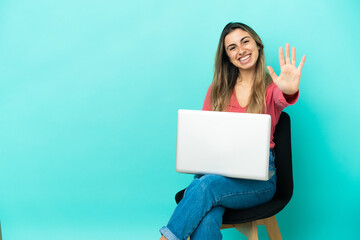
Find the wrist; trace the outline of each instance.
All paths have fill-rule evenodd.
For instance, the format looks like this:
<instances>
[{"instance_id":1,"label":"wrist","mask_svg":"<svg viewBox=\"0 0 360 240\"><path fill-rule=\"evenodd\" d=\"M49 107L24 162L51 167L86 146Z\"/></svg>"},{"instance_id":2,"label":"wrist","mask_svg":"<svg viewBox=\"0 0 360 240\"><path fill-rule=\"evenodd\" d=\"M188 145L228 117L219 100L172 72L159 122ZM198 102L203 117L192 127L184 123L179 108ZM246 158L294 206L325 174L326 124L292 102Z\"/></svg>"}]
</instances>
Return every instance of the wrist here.
<instances>
[{"instance_id":1,"label":"wrist","mask_svg":"<svg viewBox=\"0 0 360 240\"><path fill-rule=\"evenodd\" d=\"M283 94L285 98L289 98L294 97L297 93L299 91L294 92L296 93L292 93L288 94L290 93L284 93L283 91Z\"/></svg>"},{"instance_id":2,"label":"wrist","mask_svg":"<svg viewBox=\"0 0 360 240\"><path fill-rule=\"evenodd\" d=\"M284 96L286 95L287 96L294 96L296 94L298 94L296 93L300 90L298 89L294 91L283 91L281 92L285 95Z\"/></svg>"}]
</instances>

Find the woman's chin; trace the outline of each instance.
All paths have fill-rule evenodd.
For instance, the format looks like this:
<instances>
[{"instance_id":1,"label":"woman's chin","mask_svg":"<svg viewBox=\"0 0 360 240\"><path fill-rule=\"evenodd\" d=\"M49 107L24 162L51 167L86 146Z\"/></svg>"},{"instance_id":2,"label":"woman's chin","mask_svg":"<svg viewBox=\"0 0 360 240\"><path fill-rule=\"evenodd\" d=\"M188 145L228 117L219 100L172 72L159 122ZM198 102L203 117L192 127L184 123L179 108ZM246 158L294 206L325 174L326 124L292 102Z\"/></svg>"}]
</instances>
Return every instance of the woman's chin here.
<instances>
[{"instance_id":1,"label":"woman's chin","mask_svg":"<svg viewBox=\"0 0 360 240\"><path fill-rule=\"evenodd\" d=\"M239 65L236 67L240 70L238 71L244 71L255 70L255 64L249 64L245 65Z\"/></svg>"}]
</instances>

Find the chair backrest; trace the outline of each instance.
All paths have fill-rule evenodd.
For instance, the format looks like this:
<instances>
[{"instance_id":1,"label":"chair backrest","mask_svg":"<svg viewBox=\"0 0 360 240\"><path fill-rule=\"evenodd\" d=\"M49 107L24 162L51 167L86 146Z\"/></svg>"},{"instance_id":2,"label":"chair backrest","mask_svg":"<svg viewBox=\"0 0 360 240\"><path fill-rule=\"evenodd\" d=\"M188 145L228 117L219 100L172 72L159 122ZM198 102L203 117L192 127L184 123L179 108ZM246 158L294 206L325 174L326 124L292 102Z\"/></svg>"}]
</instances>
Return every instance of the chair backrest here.
<instances>
[{"instance_id":1,"label":"chair backrest","mask_svg":"<svg viewBox=\"0 0 360 240\"><path fill-rule=\"evenodd\" d=\"M275 163L277 174L277 190L274 198L279 198L285 200L290 201L293 193L293 179L292 162L291 139L291 133L290 118L288 114L284 112L282 112L274 134L275 149Z\"/></svg>"}]
</instances>

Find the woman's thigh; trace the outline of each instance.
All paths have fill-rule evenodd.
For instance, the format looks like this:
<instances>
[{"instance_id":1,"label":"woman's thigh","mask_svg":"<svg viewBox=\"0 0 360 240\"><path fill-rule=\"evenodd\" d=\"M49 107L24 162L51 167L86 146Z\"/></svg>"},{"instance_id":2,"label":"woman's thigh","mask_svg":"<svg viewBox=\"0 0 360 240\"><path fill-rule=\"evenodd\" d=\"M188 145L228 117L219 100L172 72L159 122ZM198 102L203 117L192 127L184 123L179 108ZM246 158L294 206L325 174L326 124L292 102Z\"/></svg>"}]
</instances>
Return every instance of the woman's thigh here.
<instances>
[{"instance_id":1,"label":"woman's thigh","mask_svg":"<svg viewBox=\"0 0 360 240\"><path fill-rule=\"evenodd\" d=\"M276 176L271 177L268 181L263 181L242 179L230 178L217 175L212 175L210 174L201 176L198 183L201 188L205 189L210 192L214 199L216 205L220 205L229 208L239 209L252 207L266 202L270 201L275 193L276 189Z\"/></svg>"}]
</instances>

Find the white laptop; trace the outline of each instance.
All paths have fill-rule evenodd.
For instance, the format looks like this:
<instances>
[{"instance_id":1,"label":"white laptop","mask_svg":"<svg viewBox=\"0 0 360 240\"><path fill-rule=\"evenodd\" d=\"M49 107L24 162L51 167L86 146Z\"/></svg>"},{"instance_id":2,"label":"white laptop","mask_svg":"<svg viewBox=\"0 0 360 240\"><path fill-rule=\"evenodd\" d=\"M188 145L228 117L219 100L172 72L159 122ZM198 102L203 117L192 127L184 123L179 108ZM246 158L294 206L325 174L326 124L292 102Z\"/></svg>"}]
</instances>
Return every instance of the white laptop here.
<instances>
[{"instance_id":1,"label":"white laptop","mask_svg":"<svg viewBox=\"0 0 360 240\"><path fill-rule=\"evenodd\" d=\"M189 110L178 110L177 138L176 163L176 171L181 173L202 174L216 174L228 177L261 180L269 180L269 161L270 139L271 116L267 114L238 113L209 111Z\"/></svg>"}]
</instances>

